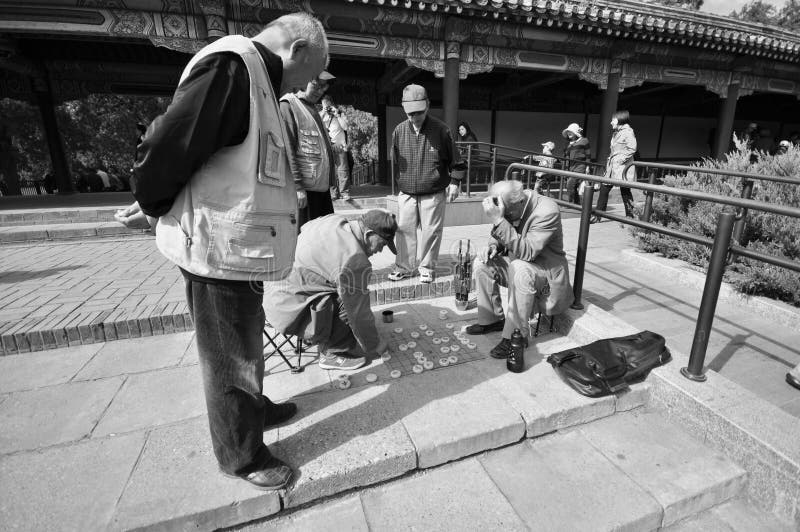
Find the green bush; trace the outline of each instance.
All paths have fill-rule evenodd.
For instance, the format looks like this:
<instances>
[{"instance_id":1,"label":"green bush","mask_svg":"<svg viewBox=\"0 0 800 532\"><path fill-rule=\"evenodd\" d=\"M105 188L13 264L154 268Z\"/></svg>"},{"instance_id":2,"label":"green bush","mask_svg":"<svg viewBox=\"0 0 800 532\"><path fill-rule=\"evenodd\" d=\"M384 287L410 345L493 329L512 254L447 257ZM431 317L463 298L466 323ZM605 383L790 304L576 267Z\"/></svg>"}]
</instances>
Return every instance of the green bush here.
<instances>
[{"instance_id":1,"label":"green bush","mask_svg":"<svg viewBox=\"0 0 800 532\"><path fill-rule=\"evenodd\" d=\"M683 175L670 175L665 177L663 185L677 188L701 191L717 195L740 196L741 178L722 176L703 172L703 168L732 170L757 174L792 177L800 180L800 148L792 145L787 153L779 155L750 151L736 139L737 149L729 154L724 161L705 160L697 165L696 170ZM800 273L738 256L726 269L725 279L745 294L767 296L800 307ZM743 243L748 249L795 261L800 261L800 219L751 210L745 220ZM673 196L655 195L651 221L678 230L714 239L717 218L724 206L708 202L690 200ZM650 252L659 252L668 257L681 259L706 270L711 248L654 233L636 232L639 249ZM798 208L800 204L800 185L755 180L752 196L754 200Z\"/></svg>"}]
</instances>

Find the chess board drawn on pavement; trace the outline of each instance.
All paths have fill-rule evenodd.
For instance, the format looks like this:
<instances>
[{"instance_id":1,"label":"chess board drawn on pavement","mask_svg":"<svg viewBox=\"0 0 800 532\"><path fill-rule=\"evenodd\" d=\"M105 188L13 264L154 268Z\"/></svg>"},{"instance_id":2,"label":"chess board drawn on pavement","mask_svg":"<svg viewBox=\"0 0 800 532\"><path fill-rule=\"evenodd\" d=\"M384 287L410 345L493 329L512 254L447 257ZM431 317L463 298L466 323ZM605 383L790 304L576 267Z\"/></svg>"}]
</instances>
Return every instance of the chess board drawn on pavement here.
<instances>
[{"instance_id":1,"label":"chess board drawn on pavement","mask_svg":"<svg viewBox=\"0 0 800 532\"><path fill-rule=\"evenodd\" d=\"M467 322L445 310L440 310L437 319L427 319L413 313L396 314L392 323L381 323L379 329L380 334L388 342L388 351L382 358L382 362L390 372L400 371L400 375L396 373L390 376L403 376L415 373L420 373L485 358L484 350L476 342L474 338L466 334L463 330Z\"/></svg>"}]
</instances>

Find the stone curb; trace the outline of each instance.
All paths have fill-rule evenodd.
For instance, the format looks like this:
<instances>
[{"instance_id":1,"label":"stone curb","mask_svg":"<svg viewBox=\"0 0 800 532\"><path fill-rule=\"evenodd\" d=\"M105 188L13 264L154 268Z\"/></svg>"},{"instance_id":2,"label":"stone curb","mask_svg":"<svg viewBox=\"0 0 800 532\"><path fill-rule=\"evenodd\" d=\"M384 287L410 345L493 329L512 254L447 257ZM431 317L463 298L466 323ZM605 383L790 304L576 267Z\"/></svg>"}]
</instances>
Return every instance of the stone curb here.
<instances>
[{"instance_id":1,"label":"stone curb","mask_svg":"<svg viewBox=\"0 0 800 532\"><path fill-rule=\"evenodd\" d=\"M145 234L145 230L127 228L115 222L99 221L89 222L63 223L49 226L45 224L35 225L16 226L0 231L0 244L15 244L31 242L39 242L59 240L70 240L138 236Z\"/></svg>"},{"instance_id":2,"label":"stone curb","mask_svg":"<svg viewBox=\"0 0 800 532\"><path fill-rule=\"evenodd\" d=\"M12 355L73 346L193 330L193 325L185 302L176 302L158 305L152 305L130 309L119 308L112 310L73 313L67 316L57 317L48 316L24 319L0 324L0 356ZM426 284L420 283L397 286L381 286L370 290L371 305L382 305L388 303L435 298L452 294L452 276Z\"/></svg>"},{"instance_id":3,"label":"stone curb","mask_svg":"<svg viewBox=\"0 0 800 532\"><path fill-rule=\"evenodd\" d=\"M731 284L723 282L720 289L719 299L744 310L748 311L796 330L800 330L800 309L779 301L760 296L749 296L738 291ZM655 272L667 279L695 289L702 293L705 282L705 275L681 260L665 258L633 249L626 249L621 252L624 262L634 265L645 270Z\"/></svg>"},{"instance_id":4,"label":"stone curb","mask_svg":"<svg viewBox=\"0 0 800 532\"><path fill-rule=\"evenodd\" d=\"M688 364L688 356L672 349L673 361L652 371L647 380L650 384L649 405L663 413L669 420L682 427L689 433L731 459L747 472L746 491L749 499L761 509L800 528L800 447L796 446L800 438L800 420L715 372L707 369L707 382L693 382L680 375L680 369ZM627 323L592 304L587 304L584 310L569 310L555 319L557 328L576 342L583 344L605 338L628 335L638 331Z\"/></svg>"}]
</instances>

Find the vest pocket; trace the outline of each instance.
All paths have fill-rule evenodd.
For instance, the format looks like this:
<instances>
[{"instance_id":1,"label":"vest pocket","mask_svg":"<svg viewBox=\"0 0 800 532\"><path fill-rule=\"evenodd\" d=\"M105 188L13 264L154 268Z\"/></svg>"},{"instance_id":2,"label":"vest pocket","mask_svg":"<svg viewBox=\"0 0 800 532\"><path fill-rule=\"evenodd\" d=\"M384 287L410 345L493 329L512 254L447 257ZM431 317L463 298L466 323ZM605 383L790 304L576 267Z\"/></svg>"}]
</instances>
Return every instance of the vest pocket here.
<instances>
[{"instance_id":1,"label":"vest pocket","mask_svg":"<svg viewBox=\"0 0 800 532\"><path fill-rule=\"evenodd\" d=\"M287 157L284 143L271 131L265 132L259 131L258 156L258 174L257 178L260 184L284 187L287 170L286 165Z\"/></svg>"},{"instance_id":2,"label":"vest pocket","mask_svg":"<svg viewBox=\"0 0 800 532\"><path fill-rule=\"evenodd\" d=\"M297 228L292 222L291 214L282 214L219 212L211 210L210 215L211 228L206 259L209 265L219 269L261 274L289 273L293 262Z\"/></svg>"},{"instance_id":3,"label":"vest pocket","mask_svg":"<svg viewBox=\"0 0 800 532\"><path fill-rule=\"evenodd\" d=\"M312 155L321 156L321 141L319 133L313 130L299 129L299 149L301 153L308 155Z\"/></svg>"}]
</instances>

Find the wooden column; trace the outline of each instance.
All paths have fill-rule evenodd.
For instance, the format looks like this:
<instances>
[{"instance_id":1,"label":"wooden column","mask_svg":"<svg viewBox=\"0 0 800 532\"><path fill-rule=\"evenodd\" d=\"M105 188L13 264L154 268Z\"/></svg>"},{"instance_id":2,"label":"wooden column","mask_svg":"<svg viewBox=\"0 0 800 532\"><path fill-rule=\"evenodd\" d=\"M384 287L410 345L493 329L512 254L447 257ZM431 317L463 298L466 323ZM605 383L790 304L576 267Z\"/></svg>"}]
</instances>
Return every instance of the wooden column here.
<instances>
[{"instance_id":1,"label":"wooden column","mask_svg":"<svg viewBox=\"0 0 800 532\"><path fill-rule=\"evenodd\" d=\"M58 128L54 107L54 101L49 81L46 76L33 79L34 95L41 114L50 156L53 173L54 173L59 194L71 194L75 192L61 137Z\"/></svg>"},{"instance_id":2,"label":"wooden column","mask_svg":"<svg viewBox=\"0 0 800 532\"><path fill-rule=\"evenodd\" d=\"M727 94L720 104L716 135L714 142L714 146L713 157L720 160L728 151L732 137L734 120L739 92L739 84L728 84Z\"/></svg>"},{"instance_id":3,"label":"wooden column","mask_svg":"<svg viewBox=\"0 0 800 532\"><path fill-rule=\"evenodd\" d=\"M387 117L387 110L386 99L384 95L377 95L377 102L378 134L378 170L379 182L383 184L390 184L388 160L388 148Z\"/></svg>"},{"instance_id":4,"label":"wooden column","mask_svg":"<svg viewBox=\"0 0 800 532\"><path fill-rule=\"evenodd\" d=\"M620 73L612 71L608 74L606 91L604 93L601 108L600 118L596 140L590 139L596 147L595 151L597 163L605 164L610 150L610 141L612 133L610 122L613 114L617 109L619 93Z\"/></svg>"},{"instance_id":5,"label":"wooden column","mask_svg":"<svg viewBox=\"0 0 800 532\"><path fill-rule=\"evenodd\" d=\"M444 121L450 129L455 137L458 121L459 97L459 76L460 54L460 45L456 42L448 42L445 63L443 85L443 97Z\"/></svg>"}]
</instances>

